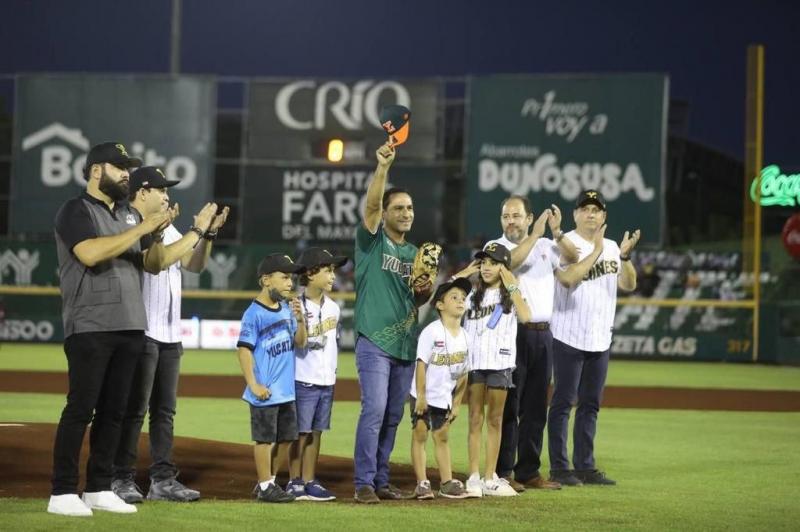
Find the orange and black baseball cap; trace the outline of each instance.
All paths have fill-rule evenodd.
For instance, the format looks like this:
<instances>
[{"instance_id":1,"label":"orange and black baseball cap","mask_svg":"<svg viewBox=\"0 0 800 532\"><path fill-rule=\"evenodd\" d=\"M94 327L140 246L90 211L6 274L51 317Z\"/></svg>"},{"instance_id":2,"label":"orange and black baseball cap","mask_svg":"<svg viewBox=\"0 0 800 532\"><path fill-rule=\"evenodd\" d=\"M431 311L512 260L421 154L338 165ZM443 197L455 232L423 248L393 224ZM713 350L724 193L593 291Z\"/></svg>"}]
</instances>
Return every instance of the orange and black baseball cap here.
<instances>
[{"instance_id":1,"label":"orange and black baseball cap","mask_svg":"<svg viewBox=\"0 0 800 532\"><path fill-rule=\"evenodd\" d=\"M411 112L407 107L400 105L387 105L382 108L380 114L380 121L382 126L389 135L389 140L393 146L401 145L407 141L409 134Z\"/></svg>"}]
</instances>

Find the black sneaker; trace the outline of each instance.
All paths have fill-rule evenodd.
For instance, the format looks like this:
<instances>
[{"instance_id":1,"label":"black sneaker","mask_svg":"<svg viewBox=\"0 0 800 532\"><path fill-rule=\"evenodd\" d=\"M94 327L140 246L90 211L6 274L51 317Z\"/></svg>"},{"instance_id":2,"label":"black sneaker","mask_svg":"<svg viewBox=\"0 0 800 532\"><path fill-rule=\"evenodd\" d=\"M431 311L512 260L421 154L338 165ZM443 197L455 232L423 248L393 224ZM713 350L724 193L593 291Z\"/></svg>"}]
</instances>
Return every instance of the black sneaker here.
<instances>
[{"instance_id":1,"label":"black sneaker","mask_svg":"<svg viewBox=\"0 0 800 532\"><path fill-rule=\"evenodd\" d=\"M261 489L260 485L257 485L255 491L255 498L260 502L267 502L280 503L291 502L295 500L295 496L289 493L287 493L275 483L271 483L265 490Z\"/></svg>"},{"instance_id":2,"label":"black sneaker","mask_svg":"<svg viewBox=\"0 0 800 532\"><path fill-rule=\"evenodd\" d=\"M380 500L401 500L412 499L416 496L412 493L405 492L390 483L385 486L380 487L374 492Z\"/></svg>"},{"instance_id":3,"label":"black sneaker","mask_svg":"<svg viewBox=\"0 0 800 532\"><path fill-rule=\"evenodd\" d=\"M370 486L362 486L364 487L357 488L355 492L354 499L356 502L366 504L376 504L380 502L379 498L377 497L374 489Z\"/></svg>"},{"instance_id":4,"label":"black sneaker","mask_svg":"<svg viewBox=\"0 0 800 532\"><path fill-rule=\"evenodd\" d=\"M559 483L563 486L570 486L572 487L581 486L583 483L577 475L576 477L576 471L568 470L550 470L550 481Z\"/></svg>"},{"instance_id":5,"label":"black sneaker","mask_svg":"<svg viewBox=\"0 0 800 532\"><path fill-rule=\"evenodd\" d=\"M616 485L616 481L607 477L604 472L595 469L591 470L575 471L575 476L585 484L602 485Z\"/></svg>"}]
</instances>

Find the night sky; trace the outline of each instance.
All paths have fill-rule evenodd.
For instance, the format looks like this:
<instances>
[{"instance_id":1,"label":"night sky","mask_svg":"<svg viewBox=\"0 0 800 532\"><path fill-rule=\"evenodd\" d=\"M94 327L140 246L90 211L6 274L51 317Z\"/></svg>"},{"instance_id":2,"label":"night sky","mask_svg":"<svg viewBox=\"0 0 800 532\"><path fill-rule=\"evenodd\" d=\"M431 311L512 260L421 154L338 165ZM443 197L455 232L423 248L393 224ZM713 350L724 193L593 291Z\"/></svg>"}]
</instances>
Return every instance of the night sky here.
<instances>
[{"instance_id":1,"label":"night sky","mask_svg":"<svg viewBox=\"0 0 800 532\"><path fill-rule=\"evenodd\" d=\"M399 77L482 75L494 73L661 72L671 76L671 98L689 102L689 137L739 159L743 158L746 46L758 42L766 45L765 162L800 170L800 74L796 58L800 57L800 2L771 0L730 2L675 1L655 3L636 1L582 2L573 0L535 1L418 0L389 2L377 0L183 0L182 72L238 76ZM154 73L169 71L170 0L113 1L109 0L4 0L0 4L0 74L40 71Z\"/></svg>"}]
</instances>

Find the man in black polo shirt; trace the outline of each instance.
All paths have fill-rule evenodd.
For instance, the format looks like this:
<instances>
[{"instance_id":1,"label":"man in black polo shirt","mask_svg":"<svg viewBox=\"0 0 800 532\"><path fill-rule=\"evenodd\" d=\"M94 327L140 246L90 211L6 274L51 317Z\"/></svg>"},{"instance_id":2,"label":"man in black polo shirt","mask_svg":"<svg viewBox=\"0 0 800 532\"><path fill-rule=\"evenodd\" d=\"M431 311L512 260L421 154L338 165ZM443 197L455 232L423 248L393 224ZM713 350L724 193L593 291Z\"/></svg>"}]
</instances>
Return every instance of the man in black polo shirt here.
<instances>
[{"instance_id":1,"label":"man in black polo shirt","mask_svg":"<svg viewBox=\"0 0 800 532\"><path fill-rule=\"evenodd\" d=\"M163 244L155 241L146 251L141 250L140 239L152 233L162 231L171 221L171 212L166 212L143 219L127 204L129 169L141 165L141 160L130 157L122 143L104 143L93 147L88 154L84 170L87 186L85 193L68 201L59 209L55 221L55 237L57 246L65 341L64 348L68 363L69 391L56 433L51 496L47 512L78 517L92 515L92 509L123 513L134 513L137 507L125 503L111 491L112 466L135 367L144 345L144 331L147 325L141 287L142 269L157 273L164 250ZM78 497L78 466L81 446L86 427L91 421L90 454L87 465L86 485L82 499Z\"/></svg>"}]
</instances>

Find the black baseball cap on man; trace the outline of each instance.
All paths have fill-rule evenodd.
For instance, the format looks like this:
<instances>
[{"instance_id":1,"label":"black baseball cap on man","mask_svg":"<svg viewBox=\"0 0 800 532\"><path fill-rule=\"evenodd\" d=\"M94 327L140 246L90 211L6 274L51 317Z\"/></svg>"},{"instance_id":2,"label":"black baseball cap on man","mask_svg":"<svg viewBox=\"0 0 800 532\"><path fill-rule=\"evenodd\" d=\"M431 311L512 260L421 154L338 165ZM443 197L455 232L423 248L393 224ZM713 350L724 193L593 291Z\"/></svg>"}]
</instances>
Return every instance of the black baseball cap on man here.
<instances>
[{"instance_id":1,"label":"black baseball cap on man","mask_svg":"<svg viewBox=\"0 0 800 532\"><path fill-rule=\"evenodd\" d=\"M334 256L328 251L322 248L316 247L309 247L300 254L297 259L297 264L308 270L320 266L332 264L334 267L339 268L347 263L349 257L343 256Z\"/></svg>"},{"instance_id":2,"label":"black baseball cap on man","mask_svg":"<svg viewBox=\"0 0 800 532\"><path fill-rule=\"evenodd\" d=\"M143 188L150 189L154 188L158 189L171 187L181 183L177 180L168 180L162 170L154 166L145 166L139 168L131 173L129 179L131 193Z\"/></svg>"},{"instance_id":3,"label":"black baseball cap on man","mask_svg":"<svg viewBox=\"0 0 800 532\"><path fill-rule=\"evenodd\" d=\"M581 193L578 198L576 202L576 208L582 207L588 204L594 204L604 211L606 210L606 204L604 199L602 195L596 190L586 190Z\"/></svg>"},{"instance_id":4,"label":"black baseball cap on man","mask_svg":"<svg viewBox=\"0 0 800 532\"><path fill-rule=\"evenodd\" d=\"M96 164L109 163L119 168L126 169L138 167L142 166L143 161L136 157L131 157L122 143L114 142L106 142L93 146L90 150L87 156L83 173L87 174L92 165Z\"/></svg>"},{"instance_id":5,"label":"black baseball cap on man","mask_svg":"<svg viewBox=\"0 0 800 532\"><path fill-rule=\"evenodd\" d=\"M456 278L451 281L445 282L439 285L436 290L432 299L432 303L434 304L444 297L445 294L452 288L458 288L464 291L468 295L472 289L472 285L468 278Z\"/></svg>"},{"instance_id":6,"label":"black baseball cap on man","mask_svg":"<svg viewBox=\"0 0 800 532\"><path fill-rule=\"evenodd\" d=\"M279 253L269 255L262 260L258 267L258 276L266 275L277 272L288 273L286 274L300 273L304 271L305 267L294 263L290 257Z\"/></svg>"},{"instance_id":7,"label":"black baseball cap on man","mask_svg":"<svg viewBox=\"0 0 800 532\"><path fill-rule=\"evenodd\" d=\"M482 251L477 252L474 256L475 259L481 259L485 257L488 257L498 262L503 264L508 268L510 268L511 256L510 252L504 245L494 242L492 242L485 245Z\"/></svg>"}]
</instances>

